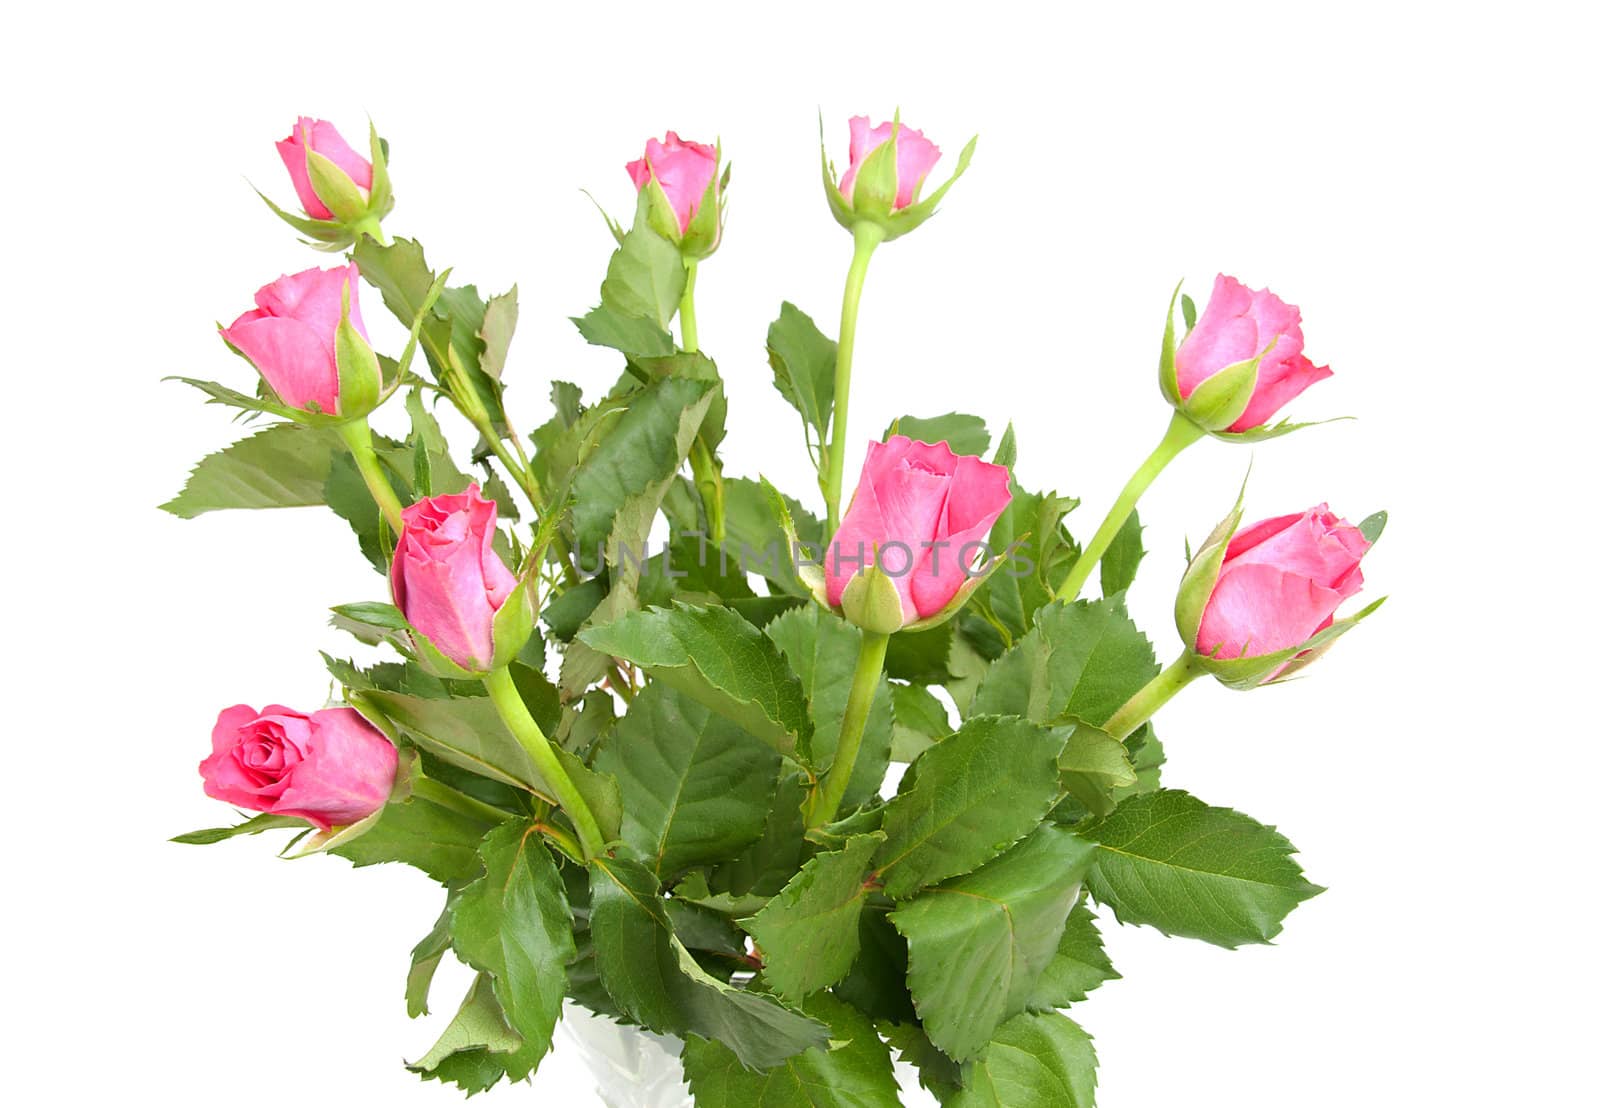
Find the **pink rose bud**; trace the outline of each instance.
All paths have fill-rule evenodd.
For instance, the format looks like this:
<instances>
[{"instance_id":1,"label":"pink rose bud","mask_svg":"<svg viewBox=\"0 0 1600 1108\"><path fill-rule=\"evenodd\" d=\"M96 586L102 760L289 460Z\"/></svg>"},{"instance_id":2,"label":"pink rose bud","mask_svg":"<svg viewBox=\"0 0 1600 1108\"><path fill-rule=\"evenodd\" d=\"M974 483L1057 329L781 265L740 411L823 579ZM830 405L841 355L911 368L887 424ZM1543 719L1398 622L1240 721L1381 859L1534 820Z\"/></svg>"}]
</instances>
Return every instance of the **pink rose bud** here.
<instances>
[{"instance_id":1,"label":"pink rose bud","mask_svg":"<svg viewBox=\"0 0 1600 1108\"><path fill-rule=\"evenodd\" d=\"M930 444L897 435L884 442L870 442L861 478L839 528L825 552L826 600L836 608L844 602L847 585L868 566L878 567L872 578L891 580L899 601L899 627L945 616L967 597L962 587L979 580L969 574L975 562L991 561L985 542L994 523L1011 500L1008 469L976 457L955 455L946 443Z\"/></svg>"},{"instance_id":2,"label":"pink rose bud","mask_svg":"<svg viewBox=\"0 0 1600 1108\"><path fill-rule=\"evenodd\" d=\"M365 414L339 412L340 378L336 339L341 321L344 296L348 289L350 323L364 342L367 336L359 312L357 266L353 264L332 270L312 269L280 278L256 292L257 309L242 315L221 332L225 340L247 358L285 405L304 410L313 405L324 414Z\"/></svg>"},{"instance_id":3,"label":"pink rose bud","mask_svg":"<svg viewBox=\"0 0 1600 1108\"><path fill-rule=\"evenodd\" d=\"M518 587L518 582L493 548L497 514L495 501L484 499L474 483L464 493L424 498L402 511L404 526L393 556L390 578L394 602L412 628L449 662L468 672L484 673L506 662L525 642L531 631L531 621L518 642L505 642L497 632L497 617Z\"/></svg>"},{"instance_id":4,"label":"pink rose bud","mask_svg":"<svg viewBox=\"0 0 1600 1108\"><path fill-rule=\"evenodd\" d=\"M664 142L648 139L643 158L628 163L626 168L636 188L642 192L654 179L664 194L677 225L678 237L687 233L717 175L719 156L715 146L680 139L676 132L668 131Z\"/></svg>"},{"instance_id":5,"label":"pink rose bud","mask_svg":"<svg viewBox=\"0 0 1600 1108\"><path fill-rule=\"evenodd\" d=\"M200 764L206 795L250 810L304 818L323 831L359 822L383 806L390 796L396 774L397 752L389 740L351 708L329 708L307 715L279 705L269 705L260 712L243 704L221 711L212 734L213 753Z\"/></svg>"},{"instance_id":6,"label":"pink rose bud","mask_svg":"<svg viewBox=\"0 0 1600 1108\"><path fill-rule=\"evenodd\" d=\"M1359 592L1364 582L1359 563L1371 544L1358 527L1337 517L1324 504L1303 513L1270 519L1237 531L1228 542L1221 569L1201 615L1195 648L1202 656L1224 660L1265 655L1297 647L1332 624L1335 611L1343 601Z\"/></svg>"},{"instance_id":7,"label":"pink rose bud","mask_svg":"<svg viewBox=\"0 0 1600 1108\"><path fill-rule=\"evenodd\" d=\"M1327 366L1317 367L1304 354L1299 310L1267 290L1253 291L1230 276L1217 275L1211 299L1175 354L1176 386L1182 400L1189 401L1198 387L1225 369L1259 358L1254 388L1238 416L1225 429L1235 434L1261 426L1287 403L1311 385L1332 375Z\"/></svg>"},{"instance_id":8,"label":"pink rose bud","mask_svg":"<svg viewBox=\"0 0 1600 1108\"><path fill-rule=\"evenodd\" d=\"M896 134L896 124L890 121L873 128L868 117L858 116L850 118L849 166L840 179L839 190L846 203L854 206L854 194L857 175L866 159L873 151L893 137L896 143L896 185L892 205L897 212L913 203L924 181L941 156L940 150L919 131L901 126Z\"/></svg>"},{"instance_id":9,"label":"pink rose bud","mask_svg":"<svg viewBox=\"0 0 1600 1108\"><path fill-rule=\"evenodd\" d=\"M315 219L333 220L338 218L315 189L308 171L306 153L308 149L325 157L346 174L354 185L370 193L373 182L373 165L351 148L331 123L307 117L299 117L292 133L276 145L306 214Z\"/></svg>"}]
</instances>

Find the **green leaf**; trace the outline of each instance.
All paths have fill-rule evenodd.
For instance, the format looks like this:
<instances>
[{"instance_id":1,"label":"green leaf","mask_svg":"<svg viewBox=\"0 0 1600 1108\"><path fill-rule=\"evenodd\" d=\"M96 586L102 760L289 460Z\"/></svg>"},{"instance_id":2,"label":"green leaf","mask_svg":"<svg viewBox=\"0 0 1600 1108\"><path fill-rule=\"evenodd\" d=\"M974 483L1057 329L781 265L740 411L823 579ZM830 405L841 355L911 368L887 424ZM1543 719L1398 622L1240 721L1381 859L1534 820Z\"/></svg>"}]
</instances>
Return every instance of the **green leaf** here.
<instances>
[{"instance_id":1,"label":"green leaf","mask_svg":"<svg viewBox=\"0 0 1600 1108\"><path fill-rule=\"evenodd\" d=\"M1062 522L1064 516L1077 506L1078 501L1052 493L1039 494L1028 491L1018 481L1015 468L1017 449L1015 432L1009 425L994 455L994 463L1006 465L1011 471L1010 490L1013 498L990 531L989 542L993 550L1013 552L1007 564L987 581L972 600L973 610L990 613L1014 640L1032 628L1036 611L1050 602L1078 552L1075 544Z\"/></svg>"},{"instance_id":2,"label":"green leaf","mask_svg":"<svg viewBox=\"0 0 1600 1108\"><path fill-rule=\"evenodd\" d=\"M676 247L641 221L625 234L621 244L611 257L601 289L601 305L622 316L651 320L664 330L668 329L681 301L686 279L684 264Z\"/></svg>"},{"instance_id":3,"label":"green leaf","mask_svg":"<svg viewBox=\"0 0 1600 1108\"><path fill-rule=\"evenodd\" d=\"M1056 953L1041 975L1028 1001L1029 1008L1040 1010L1060 1008L1084 1000L1088 993L1107 981L1120 978L1104 951L1103 943L1085 893L1070 912Z\"/></svg>"},{"instance_id":4,"label":"green leaf","mask_svg":"<svg viewBox=\"0 0 1600 1108\"><path fill-rule=\"evenodd\" d=\"M1046 823L1015 847L976 872L925 891L890 915L891 921L909 943L908 984L926 1033L943 1052L960 1062L979 1055L1004 1021L1024 1010L1060 944L1068 915L1078 898L1080 884L1093 856L1095 846L1058 827Z\"/></svg>"},{"instance_id":5,"label":"green leaf","mask_svg":"<svg viewBox=\"0 0 1600 1108\"><path fill-rule=\"evenodd\" d=\"M672 933L654 875L635 861L619 858L595 858L591 863L591 926L597 970L606 990L628 1017L662 1033L699 1036L722 1043L746 1068L768 1069L807 1049L825 1045L830 1034L825 1026L785 1007L769 997L724 983L705 972Z\"/></svg>"},{"instance_id":6,"label":"green leaf","mask_svg":"<svg viewBox=\"0 0 1600 1108\"><path fill-rule=\"evenodd\" d=\"M1069 1017L1055 1013L1021 1013L1000 1028L984 1057L962 1067L962 1088L944 1102L945 1108L1094 1108L1096 1081L1096 1057L1090 1037Z\"/></svg>"},{"instance_id":7,"label":"green leaf","mask_svg":"<svg viewBox=\"0 0 1600 1108\"><path fill-rule=\"evenodd\" d=\"M669 876L691 866L731 860L762 835L782 760L770 747L734 723L667 685L648 683L613 730L601 740L594 762L596 769L615 775L623 800L622 839L636 851L657 876Z\"/></svg>"},{"instance_id":8,"label":"green leaf","mask_svg":"<svg viewBox=\"0 0 1600 1108\"><path fill-rule=\"evenodd\" d=\"M573 924L559 872L532 824L516 820L502 825L484 838L480 851L485 874L455 897L450 913L450 934L455 951L472 967L491 976L495 995L507 1022L524 1043L506 1069L515 1080L533 1071L547 1050L560 1013L565 987L565 965L576 953L572 936Z\"/></svg>"},{"instance_id":9,"label":"green leaf","mask_svg":"<svg viewBox=\"0 0 1600 1108\"><path fill-rule=\"evenodd\" d=\"M810 725L803 688L772 642L753 626L728 609L676 605L672 608L630 612L610 624L581 631L578 638L603 654L625 658L645 668L652 677L681 691L730 719L785 754L794 754L801 744L810 740Z\"/></svg>"},{"instance_id":10,"label":"green leaf","mask_svg":"<svg viewBox=\"0 0 1600 1108\"><path fill-rule=\"evenodd\" d=\"M811 762L819 772L832 764L863 639L862 631L812 603L779 616L766 626L766 634L777 644L804 687L809 702L813 731L809 750ZM848 810L877 796L888 764L893 731L892 696L887 680L881 678L864 726L858 758L843 797L842 808Z\"/></svg>"},{"instance_id":11,"label":"green leaf","mask_svg":"<svg viewBox=\"0 0 1600 1108\"><path fill-rule=\"evenodd\" d=\"M762 911L742 924L759 945L765 957L764 978L777 994L795 1001L840 981L849 971L859 951L860 916L869 890L865 880L873 858L884 837L880 831L851 838L840 851L815 855Z\"/></svg>"},{"instance_id":12,"label":"green leaf","mask_svg":"<svg viewBox=\"0 0 1600 1108\"><path fill-rule=\"evenodd\" d=\"M572 317L572 321L588 343L617 350L626 354L649 357L670 355L676 351L676 344L671 334L652 319L636 318L621 314L601 305L580 317Z\"/></svg>"},{"instance_id":13,"label":"green leaf","mask_svg":"<svg viewBox=\"0 0 1600 1108\"><path fill-rule=\"evenodd\" d=\"M883 1020L878 1023L878 1031L897 1053L901 1061L915 1068L920 1086L933 1093L939 1103L944 1104L960 1091L961 1067L935 1047L920 1025L914 1022L914 1013L910 1019L892 1021Z\"/></svg>"},{"instance_id":14,"label":"green leaf","mask_svg":"<svg viewBox=\"0 0 1600 1108\"><path fill-rule=\"evenodd\" d=\"M767 335L767 352L777 389L800 414L808 427L815 433L815 444L826 444L833 411L837 343L821 332L810 317L788 301L782 304L779 317L770 326Z\"/></svg>"},{"instance_id":15,"label":"green leaf","mask_svg":"<svg viewBox=\"0 0 1600 1108\"><path fill-rule=\"evenodd\" d=\"M509 347L517 324L519 312L517 287L513 286L507 293L492 297L485 304L483 322L477 334L483 344L483 350L480 356L480 366L484 373L497 381L502 378Z\"/></svg>"},{"instance_id":16,"label":"green leaf","mask_svg":"<svg viewBox=\"0 0 1600 1108\"><path fill-rule=\"evenodd\" d=\"M764 1072L752 1072L722 1043L692 1037L684 1048L683 1065L697 1108L899 1108L900 1102L888 1047L880 1040L870 1021L853 1007L823 993L807 1004L810 1013L827 1022L831 1044L812 1048Z\"/></svg>"},{"instance_id":17,"label":"green leaf","mask_svg":"<svg viewBox=\"0 0 1600 1108\"><path fill-rule=\"evenodd\" d=\"M867 903L861 914L858 938L859 951L847 976L832 989L833 994L853 1005L875 1020L910 1022L916 1019L915 1009L906 985L908 953L905 941L888 921L889 906L880 900Z\"/></svg>"},{"instance_id":18,"label":"green leaf","mask_svg":"<svg viewBox=\"0 0 1600 1108\"><path fill-rule=\"evenodd\" d=\"M407 976L405 994L408 1016L413 1019L429 1014L428 999L435 972L450 947L449 923L450 912L448 904L428 934L413 948L411 967Z\"/></svg>"},{"instance_id":19,"label":"green leaf","mask_svg":"<svg viewBox=\"0 0 1600 1108\"><path fill-rule=\"evenodd\" d=\"M891 748L891 760L909 763L930 747L952 732L944 705L924 686L895 684L893 688L893 736Z\"/></svg>"},{"instance_id":20,"label":"green leaf","mask_svg":"<svg viewBox=\"0 0 1600 1108\"><path fill-rule=\"evenodd\" d=\"M902 416L886 430L883 436L885 440L895 433L927 443L946 442L955 454L980 456L988 451L990 435L981 417L953 412L929 418Z\"/></svg>"},{"instance_id":21,"label":"green leaf","mask_svg":"<svg viewBox=\"0 0 1600 1108\"><path fill-rule=\"evenodd\" d=\"M160 508L182 518L193 518L209 511L229 509L259 509L318 505L324 503L324 491L336 453L343 450L336 437L325 431L290 423L275 424L214 454L209 455L196 464L183 490Z\"/></svg>"},{"instance_id":22,"label":"green leaf","mask_svg":"<svg viewBox=\"0 0 1600 1108\"><path fill-rule=\"evenodd\" d=\"M572 521L579 552L587 558L597 552L612 534L616 517L630 499L673 477L682 463L705 414L714 386L708 382L682 378L664 378L630 395L628 406L579 466L572 483L573 510ZM630 553L640 561L643 540ZM659 505L662 488L654 500Z\"/></svg>"},{"instance_id":23,"label":"green leaf","mask_svg":"<svg viewBox=\"0 0 1600 1108\"><path fill-rule=\"evenodd\" d=\"M506 1064L521 1046L521 1039L508 1027L487 975L480 973L475 978L457 1013L434 1046L421 1059L407 1065L407 1069L429 1079L455 1084L470 1095L491 1088L506 1072Z\"/></svg>"},{"instance_id":24,"label":"green leaf","mask_svg":"<svg viewBox=\"0 0 1600 1108\"><path fill-rule=\"evenodd\" d=\"M1102 558L1099 568L1102 594L1107 597L1125 591L1133 582L1139 565L1145 554L1141 541L1142 529L1136 508L1131 513L1112 541Z\"/></svg>"},{"instance_id":25,"label":"green leaf","mask_svg":"<svg viewBox=\"0 0 1600 1108\"><path fill-rule=\"evenodd\" d=\"M714 870L702 902L734 915L744 916L758 912L772 895L776 895L801 866L806 844L803 837L805 828L801 805L811 782L805 774L797 772L781 776L760 838L737 859ZM676 893L684 895L684 885L680 884Z\"/></svg>"},{"instance_id":26,"label":"green leaf","mask_svg":"<svg viewBox=\"0 0 1600 1108\"><path fill-rule=\"evenodd\" d=\"M1076 829L1100 845L1087 882L1096 900L1112 908L1121 923L1153 925L1166 934L1198 938L1230 949L1246 943L1267 943L1281 931L1283 920L1296 905L1323 890L1304 879L1292 844L1275 830L1231 809L1211 807L1181 790L1164 790L1126 798L1109 816Z\"/></svg>"},{"instance_id":27,"label":"green leaf","mask_svg":"<svg viewBox=\"0 0 1600 1108\"><path fill-rule=\"evenodd\" d=\"M1064 787L1089 811L1097 815L1105 815L1115 806L1114 790L1134 786L1137 782L1136 771L1123 744L1108 734L1083 723L1071 723L1065 749L1058 760Z\"/></svg>"},{"instance_id":28,"label":"green leaf","mask_svg":"<svg viewBox=\"0 0 1600 1108\"><path fill-rule=\"evenodd\" d=\"M915 632L901 632L891 636L885 664L885 673L894 679L923 684L944 683L950 676L949 662L955 633L955 621L950 621L929 629Z\"/></svg>"},{"instance_id":29,"label":"green leaf","mask_svg":"<svg viewBox=\"0 0 1600 1108\"><path fill-rule=\"evenodd\" d=\"M175 836L168 841L190 845L210 845L243 835L255 835L264 831L289 828L305 831L308 826L307 821L299 817L263 813L250 818L236 825L199 830Z\"/></svg>"},{"instance_id":30,"label":"green leaf","mask_svg":"<svg viewBox=\"0 0 1600 1108\"><path fill-rule=\"evenodd\" d=\"M1039 611L1034 629L992 666L973 700L973 713L1017 714L1038 722L1055 722L1069 716L1100 727L1160 670L1149 642L1129 619L1121 597L1100 600L1048 605Z\"/></svg>"},{"instance_id":31,"label":"green leaf","mask_svg":"<svg viewBox=\"0 0 1600 1108\"><path fill-rule=\"evenodd\" d=\"M380 811L377 820L351 839L330 848L329 852L349 860L355 867L394 862L415 866L442 884L475 877L480 868L477 852L479 842L497 823L490 815L471 815L414 792L408 797L390 800Z\"/></svg>"},{"instance_id":32,"label":"green leaf","mask_svg":"<svg viewBox=\"0 0 1600 1108\"><path fill-rule=\"evenodd\" d=\"M1058 793L1056 760L1063 747L1064 735L1016 717L976 717L917 759L914 784L887 804L883 826L887 838L876 859L886 895L900 900L926 885L976 869L1029 833L1052 806Z\"/></svg>"},{"instance_id":33,"label":"green leaf","mask_svg":"<svg viewBox=\"0 0 1600 1108\"><path fill-rule=\"evenodd\" d=\"M426 752L430 752L446 762L508 785L534 790L551 799L554 793L541 779L528 754L503 723L488 696L425 696L376 688L353 688L348 689L347 700L380 729L397 730Z\"/></svg>"}]
</instances>

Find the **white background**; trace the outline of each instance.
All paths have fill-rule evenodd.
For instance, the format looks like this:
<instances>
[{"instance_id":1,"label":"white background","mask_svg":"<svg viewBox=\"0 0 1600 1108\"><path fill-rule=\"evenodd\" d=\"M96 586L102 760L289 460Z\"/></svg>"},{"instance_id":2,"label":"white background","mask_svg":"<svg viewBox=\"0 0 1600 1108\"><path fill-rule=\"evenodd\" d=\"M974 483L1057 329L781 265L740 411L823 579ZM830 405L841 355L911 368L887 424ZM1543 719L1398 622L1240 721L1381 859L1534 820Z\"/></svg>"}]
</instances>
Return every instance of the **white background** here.
<instances>
[{"instance_id":1,"label":"white background","mask_svg":"<svg viewBox=\"0 0 1600 1108\"><path fill-rule=\"evenodd\" d=\"M700 273L700 335L729 382L729 469L809 490L797 420L771 387L762 344L781 299L795 300L832 333L849 246L818 188L817 110L842 161L848 114L903 115L953 155L972 132L983 135L972 167L928 226L878 252L865 295L853 413L857 443L899 414L966 409L1018 428L1021 479L1083 497L1074 525L1086 534L1166 423L1153 369L1166 297L1180 276L1201 300L1219 268L1303 306L1308 353L1337 373L1291 406L1298 418L1361 417L1253 449L1200 443L1145 498L1148 556L1131 604L1165 657L1179 648L1168 614L1184 546L1226 512L1249 463L1252 517L1328 502L1353 519L1387 507L1391 527L1366 564L1369 593L1393 600L1297 684L1245 695L1198 683L1162 716L1170 782L1283 827L1326 892L1294 913L1278 945L1230 952L1107 923L1109 949L1123 975L1073 1012L1097 1038L1107 1107L1591 1104L1594 869L1593 567L1596 29L1578 5L1210 4L1064 6L818 4L489 6L282 3L263 5L59 5L10 15L5 91L6 512L5 1009L14 1025L3 1087L12 1103L457 1104L459 1094L403 1072L430 1044L466 978L442 974L433 1020L410 1024L400 998L409 949L436 917L438 891L409 869L275 859L265 839L203 849L166 844L171 834L228 820L195 775L217 709L241 701L318 705L328 687L316 650L348 648L324 622L328 605L384 595L337 520L316 511L216 514L188 523L156 511L199 456L237 437L224 412L160 376L175 373L250 383L214 335L267 279L319 263L246 187L293 199L272 145L303 111L360 135L369 112L391 142L398 207L387 225L486 290L522 289L508 405L525 430L543 420L550 377L604 388L616 367L566 322L594 303L610 240L581 188L623 216L633 203L622 165L665 128L722 143L735 168L726 244ZM479 1103L593 1104L572 1052L557 1051L533 1090L498 1088Z\"/></svg>"}]
</instances>

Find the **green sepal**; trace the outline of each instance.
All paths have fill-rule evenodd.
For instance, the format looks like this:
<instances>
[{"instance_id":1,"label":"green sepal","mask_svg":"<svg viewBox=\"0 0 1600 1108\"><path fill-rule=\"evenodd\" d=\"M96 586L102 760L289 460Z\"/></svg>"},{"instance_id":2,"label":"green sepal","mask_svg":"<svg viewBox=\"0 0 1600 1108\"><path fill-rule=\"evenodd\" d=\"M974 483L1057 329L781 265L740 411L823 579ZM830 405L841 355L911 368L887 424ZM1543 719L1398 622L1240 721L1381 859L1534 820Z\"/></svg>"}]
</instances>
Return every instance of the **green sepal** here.
<instances>
[{"instance_id":1,"label":"green sepal","mask_svg":"<svg viewBox=\"0 0 1600 1108\"><path fill-rule=\"evenodd\" d=\"M387 147L376 131L375 125L369 118L369 151L372 168L372 184L367 201L367 214L373 218L380 220L389 214L394 206L392 184L387 167Z\"/></svg>"},{"instance_id":2,"label":"green sepal","mask_svg":"<svg viewBox=\"0 0 1600 1108\"><path fill-rule=\"evenodd\" d=\"M1173 291L1168 310L1160 355L1158 376L1162 395L1170 405L1180 409L1184 406L1179 388L1175 364L1176 344L1174 322L1174 311L1180 297L1182 285L1181 280Z\"/></svg>"},{"instance_id":3,"label":"green sepal","mask_svg":"<svg viewBox=\"0 0 1600 1108\"><path fill-rule=\"evenodd\" d=\"M674 209L652 168L649 179L640 191L636 219L642 216L654 232L676 246L680 244L682 236Z\"/></svg>"},{"instance_id":4,"label":"green sepal","mask_svg":"<svg viewBox=\"0 0 1600 1108\"><path fill-rule=\"evenodd\" d=\"M336 220L322 220L291 213L283 209L258 189L252 187L256 193L279 218L304 236L315 249L327 252L340 252L351 246L355 240L355 235L343 224Z\"/></svg>"},{"instance_id":5,"label":"green sepal","mask_svg":"<svg viewBox=\"0 0 1600 1108\"><path fill-rule=\"evenodd\" d=\"M463 667L441 652L424 634L408 623L408 632L418 663L430 674L437 677L460 680L479 680L493 668L487 666L481 670L474 670Z\"/></svg>"},{"instance_id":6,"label":"green sepal","mask_svg":"<svg viewBox=\"0 0 1600 1108\"><path fill-rule=\"evenodd\" d=\"M1270 426L1264 425L1237 432L1221 431L1210 432L1213 437L1226 442L1251 444L1280 437L1305 428L1354 419L1351 415L1323 420L1298 422L1284 420Z\"/></svg>"},{"instance_id":7,"label":"green sepal","mask_svg":"<svg viewBox=\"0 0 1600 1108\"><path fill-rule=\"evenodd\" d=\"M300 817L265 813L260 813L232 826L203 829L171 837L170 842L189 845L212 845L238 836L259 834L265 831L292 828L304 834L308 827L307 821Z\"/></svg>"},{"instance_id":8,"label":"green sepal","mask_svg":"<svg viewBox=\"0 0 1600 1108\"><path fill-rule=\"evenodd\" d=\"M1214 529L1191 558L1178 587L1175 605L1175 618L1185 648L1194 649L1198 641L1198 631L1204 611L1218 581L1228 545L1242 518L1243 506L1243 487L1233 509Z\"/></svg>"},{"instance_id":9,"label":"green sepal","mask_svg":"<svg viewBox=\"0 0 1600 1108\"><path fill-rule=\"evenodd\" d=\"M974 154L978 138L975 134L967 143L960 154L956 167L951 176L928 197L895 212L889 221L885 241L893 240L913 230L927 220L935 211L937 206L951 187L966 171Z\"/></svg>"},{"instance_id":10,"label":"green sepal","mask_svg":"<svg viewBox=\"0 0 1600 1108\"><path fill-rule=\"evenodd\" d=\"M845 619L865 631L889 636L907 625L900 594L892 578L875 564L867 566L849 580L841 596L841 605Z\"/></svg>"},{"instance_id":11,"label":"green sepal","mask_svg":"<svg viewBox=\"0 0 1600 1108\"><path fill-rule=\"evenodd\" d=\"M855 220L849 205L845 201L838 186L838 177L827 155L825 129L822 117L819 110L819 143L824 190L831 212L838 223L848 230L853 228Z\"/></svg>"},{"instance_id":12,"label":"green sepal","mask_svg":"<svg viewBox=\"0 0 1600 1108\"><path fill-rule=\"evenodd\" d=\"M350 176L330 159L312 149L307 135L305 147L306 167L310 182L317 197L337 219L348 226L355 224L368 216L368 198Z\"/></svg>"},{"instance_id":13,"label":"green sepal","mask_svg":"<svg viewBox=\"0 0 1600 1108\"><path fill-rule=\"evenodd\" d=\"M1299 645L1268 654L1232 659L1224 659L1198 654L1193 655L1197 664L1228 687L1243 690L1280 682L1305 667L1325 653L1334 641L1378 609L1387 597L1376 600L1352 616L1337 621Z\"/></svg>"},{"instance_id":14,"label":"green sepal","mask_svg":"<svg viewBox=\"0 0 1600 1108\"><path fill-rule=\"evenodd\" d=\"M1194 423L1209 432L1223 431L1242 416L1254 392L1258 379L1260 362L1266 351L1254 357L1223 368L1199 383L1180 406L1180 410Z\"/></svg>"},{"instance_id":15,"label":"green sepal","mask_svg":"<svg viewBox=\"0 0 1600 1108\"><path fill-rule=\"evenodd\" d=\"M364 418L374 410L385 396L383 374L376 353L351 322L350 311L351 291L348 279L342 289L341 318L335 333L334 349L338 378L337 414L342 419Z\"/></svg>"},{"instance_id":16,"label":"green sepal","mask_svg":"<svg viewBox=\"0 0 1600 1108\"><path fill-rule=\"evenodd\" d=\"M493 656L490 669L497 669L508 665L516 658L531 639L537 622L537 606L527 578L522 578L496 613L493 620Z\"/></svg>"}]
</instances>

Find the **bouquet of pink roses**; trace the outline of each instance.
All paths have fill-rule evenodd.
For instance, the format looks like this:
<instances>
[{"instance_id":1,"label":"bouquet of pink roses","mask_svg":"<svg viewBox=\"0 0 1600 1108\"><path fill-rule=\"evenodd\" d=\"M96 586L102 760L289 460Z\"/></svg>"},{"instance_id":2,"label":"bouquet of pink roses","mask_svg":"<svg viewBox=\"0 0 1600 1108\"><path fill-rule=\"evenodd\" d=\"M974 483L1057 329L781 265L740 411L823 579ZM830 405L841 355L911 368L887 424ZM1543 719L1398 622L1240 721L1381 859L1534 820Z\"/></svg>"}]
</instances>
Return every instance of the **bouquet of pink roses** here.
<instances>
[{"instance_id":1,"label":"bouquet of pink roses","mask_svg":"<svg viewBox=\"0 0 1600 1108\"><path fill-rule=\"evenodd\" d=\"M506 416L503 373L518 314L516 291L489 297L430 268L418 242L385 235L393 200L385 145L374 131L360 153L328 122L303 118L279 146L301 213L267 203L313 245L348 259L271 281L220 336L259 376L254 391L183 378L261 429L201 462L166 510L188 518L211 510L324 505L345 520L388 591L334 608L333 625L392 656L365 666L328 656L339 700L321 708L225 707L200 770L207 794L258 815L179 839L201 844L281 828L295 833L288 849L412 865L444 887L443 911L416 949L405 992L411 1015L425 1013L435 967L451 951L478 974L438 1044L410 1068L473 1092L535 1073L566 1002L682 1040L682 1069L699 1106L897 1106L896 1055L944 1105L1055 1108L1093 1104L1096 1058L1087 1032L1061 1011L1113 976L1092 910L1227 947L1270 941L1297 903L1317 893L1274 828L1164 785L1153 715L1200 675L1246 690L1296 674L1377 605L1340 618L1384 515L1352 525L1324 506L1245 525L1239 503L1191 555L1174 603L1183 652L1164 669L1122 603L1143 556L1135 502L1166 465L1201 438L1252 444L1299 427L1272 418L1327 371L1305 356L1298 308L1220 275L1203 310L1175 292L1160 345L1158 384L1173 412L1167 432L1085 543L1063 522L1077 501L1018 481L1018 442L970 415L889 413L847 502L842 488L858 305L875 250L926 222L973 156L969 141L947 180L928 190L941 150L915 129L856 117L842 175L823 157L824 195L853 244L836 341L788 302L767 331L773 383L794 409L819 483L821 514L757 476L731 476L720 451L730 413L717 363L699 347L695 273L720 245L729 177L718 148L668 135L626 166L638 197L629 225L606 218L616 242L595 307L573 321L588 342L616 351L622 372L602 397L554 381L549 420L523 435ZM395 357L375 350L362 319L362 283L410 332ZM451 406L478 432L470 452L455 453L435 416ZM386 404L401 434L375 434L367 418ZM1100 599L1079 599L1097 570Z\"/></svg>"}]
</instances>

